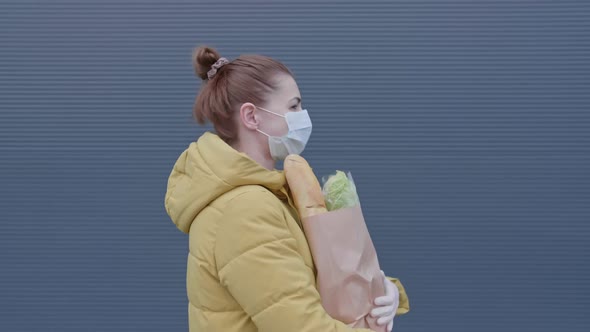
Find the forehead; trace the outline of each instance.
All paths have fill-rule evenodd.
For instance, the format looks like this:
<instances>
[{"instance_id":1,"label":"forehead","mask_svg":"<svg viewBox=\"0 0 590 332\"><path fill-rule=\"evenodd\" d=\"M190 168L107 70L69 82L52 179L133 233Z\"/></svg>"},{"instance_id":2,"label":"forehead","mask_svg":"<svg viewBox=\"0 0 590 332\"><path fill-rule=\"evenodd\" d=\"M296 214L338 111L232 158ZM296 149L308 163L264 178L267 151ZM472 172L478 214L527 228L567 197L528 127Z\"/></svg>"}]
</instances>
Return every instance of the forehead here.
<instances>
[{"instance_id":1,"label":"forehead","mask_svg":"<svg viewBox=\"0 0 590 332\"><path fill-rule=\"evenodd\" d=\"M287 101L293 98L293 97L300 96L300 93L296 81L289 75L280 75L277 79L276 87L277 87L276 91L272 94L277 98L282 100Z\"/></svg>"}]
</instances>

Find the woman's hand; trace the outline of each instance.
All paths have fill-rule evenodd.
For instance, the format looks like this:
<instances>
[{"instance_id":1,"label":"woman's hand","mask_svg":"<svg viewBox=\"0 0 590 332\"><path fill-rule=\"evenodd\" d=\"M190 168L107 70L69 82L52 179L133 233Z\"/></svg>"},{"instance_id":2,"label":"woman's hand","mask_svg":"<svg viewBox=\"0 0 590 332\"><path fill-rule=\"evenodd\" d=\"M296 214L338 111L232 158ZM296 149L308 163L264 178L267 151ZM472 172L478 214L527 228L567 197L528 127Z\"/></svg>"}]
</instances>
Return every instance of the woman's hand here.
<instances>
[{"instance_id":1,"label":"woman's hand","mask_svg":"<svg viewBox=\"0 0 590 332\"><path fill-rule=\"evenodd\" d=\"M394 283L387 279L383 271L381 271L384 281L385 290L386 294L384 296L378 297L373 301L375 305L379 306L371 311L370 314L373 317L379 317L376 324L381 325L387 324L387 331L391 331L393 327L393 320L397 309L399 305L399 291Z\"/></svg>"}]
</instances>

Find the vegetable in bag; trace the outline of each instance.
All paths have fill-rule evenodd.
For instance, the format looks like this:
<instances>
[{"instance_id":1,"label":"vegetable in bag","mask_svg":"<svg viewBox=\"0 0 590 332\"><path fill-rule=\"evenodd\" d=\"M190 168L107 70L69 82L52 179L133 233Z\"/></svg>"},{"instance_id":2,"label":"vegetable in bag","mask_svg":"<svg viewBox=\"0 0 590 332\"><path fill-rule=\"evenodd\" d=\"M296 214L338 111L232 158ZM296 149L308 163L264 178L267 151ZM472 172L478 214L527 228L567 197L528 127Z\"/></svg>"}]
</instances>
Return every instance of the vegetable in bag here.
<instances>
[{"instance_id":1,"label":"vegetable in bag","mask_svg":"<svg viewBox=\"0 0 590 332\"><path fill-rule=\"evenodd\" d=\"M350 173L351 172L345 173L339 170L335 174L323 179L324 184L322 190L328 211L332 211L344 208L354 207L354 206L359 205L359 200L354 182Z\"/></svg>"}]
</instances>

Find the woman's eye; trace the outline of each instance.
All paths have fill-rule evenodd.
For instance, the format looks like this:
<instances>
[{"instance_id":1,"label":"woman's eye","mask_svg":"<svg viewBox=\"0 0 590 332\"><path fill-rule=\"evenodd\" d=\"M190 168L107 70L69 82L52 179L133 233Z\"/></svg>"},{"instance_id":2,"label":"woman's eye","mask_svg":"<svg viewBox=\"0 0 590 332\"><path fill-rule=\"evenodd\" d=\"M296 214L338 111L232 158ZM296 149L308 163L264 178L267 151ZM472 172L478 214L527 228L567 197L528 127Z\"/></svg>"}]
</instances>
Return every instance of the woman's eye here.
<instances>
[{"instance_id":1,"label":"woman's eye","mask_svg":"<svg viewBox=\"0 0 590 332\"><path fill-rule=\"evenodd\" d=\"M296 109L297 107L297 105L293 106L292 105L291 109Z\"/></svg>"}]
</instances>

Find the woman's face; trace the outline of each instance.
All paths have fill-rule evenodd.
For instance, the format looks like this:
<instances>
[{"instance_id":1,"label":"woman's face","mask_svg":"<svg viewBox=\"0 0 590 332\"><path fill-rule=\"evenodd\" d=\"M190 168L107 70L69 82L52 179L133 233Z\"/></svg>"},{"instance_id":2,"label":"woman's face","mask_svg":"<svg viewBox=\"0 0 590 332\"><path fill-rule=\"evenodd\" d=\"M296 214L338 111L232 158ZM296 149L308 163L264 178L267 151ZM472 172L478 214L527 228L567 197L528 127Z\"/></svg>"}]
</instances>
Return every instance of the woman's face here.
<instances>
[{"instance_id":1,"label":"woman's face","mask_svg":"<svg viewBox=\"0 0 590 332\"><path fill-rule=\"evenodd\" d=\"M301 96L297 85L294 79L289 75L281 75L278 80L277 89L267 98L268 102L264 105L255 105L275 113L284 115L288 112L302 111L301 100ZM272 136L282 136L288 133L288 126L284 117L278 116L260 109L256 109L256 115L260 125L258 129Z\"/></svg>"},{"instance_id":2,"label":"woman's face","mask_svg":"<svg viewBox=\"0 0 590 332\"><path fill-rule=\"evenodd\" d=\"M236 118L238 122L238 139L234 147L238 150L245 153L268 169L272 169L274 164L269 145L269 140L266 135L279 137L288 134L288 126L284 115L288 112L297 112L302 110L301 101L301 96L297 85L294 79L290 75L282 74L276 77L275 88L270 95L266 96L267 103L260 105L255 105L249 102L242 104Z\"/></svg>"}]
</instances>

